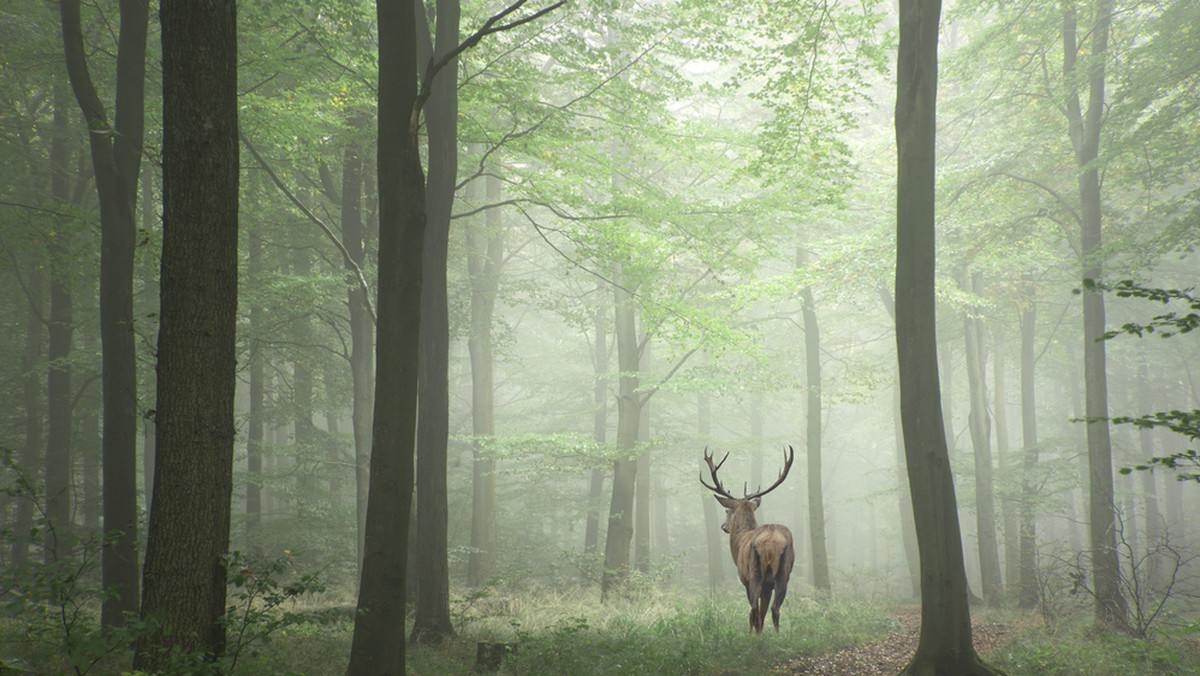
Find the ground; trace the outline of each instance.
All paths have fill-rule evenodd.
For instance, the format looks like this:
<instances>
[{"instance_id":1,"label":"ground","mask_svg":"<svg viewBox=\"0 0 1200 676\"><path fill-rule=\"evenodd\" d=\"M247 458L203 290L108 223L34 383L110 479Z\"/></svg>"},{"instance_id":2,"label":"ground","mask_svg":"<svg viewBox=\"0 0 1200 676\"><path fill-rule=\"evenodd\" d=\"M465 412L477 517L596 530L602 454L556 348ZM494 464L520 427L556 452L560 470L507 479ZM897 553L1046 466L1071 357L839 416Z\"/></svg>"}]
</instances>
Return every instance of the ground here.
<instances>
[{"instance_id":1,"label":"ground","mask_svg":"<svg viewBox=\"0 0 1200 676\"><path fill-rule=\"evenodd\" d=\"M821 655L794 659L781 666L778 673L796 676L891 676L898 673L911 659L918 643L920 611L916 606L899 608L896 614L905 623L905 629L891 633L882 641L846 648ZM1006 625L983 621L972 617L972 635L975 648L982 656L998 648L1007 640L1009 629Z\"/></svg>"}]
</instances>

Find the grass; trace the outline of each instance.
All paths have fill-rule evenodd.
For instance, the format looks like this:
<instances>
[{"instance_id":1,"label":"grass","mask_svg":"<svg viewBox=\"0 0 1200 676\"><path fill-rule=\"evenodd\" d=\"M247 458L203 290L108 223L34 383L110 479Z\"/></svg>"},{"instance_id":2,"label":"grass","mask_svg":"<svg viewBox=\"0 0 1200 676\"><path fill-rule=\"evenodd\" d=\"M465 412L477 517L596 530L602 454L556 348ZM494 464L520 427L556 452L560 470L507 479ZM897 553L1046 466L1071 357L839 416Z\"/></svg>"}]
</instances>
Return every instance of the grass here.
<instances>
[{"instance_id":1,"label":"grass","mask_svg":"<svg viewBox=\"0 0 1200 676\"><path fill-rule=\"evenodd\" d=\"M874 640L901 625L883 606L843 601L821 603L797 593L784 606L779 634L768 626L762 637L748 633L747 607L742 597L731 594L717 598L675 591L643 590L637 598L601 604L595 591L579 589L552 593L495 588L456 597L451 608L458 635L438 646L408 645L408 673L420 676L472 673L478 641L512 645L500 675L597 675L641 673L668 675L745 676L786 673L778 668L788 660ZM1009 611L987 618L1011 627L1008 644L986 658L1012 676L1169 676L1200 673L1200 634L1195 627L1184 625L1158 631L1148 640L1096 631L1087 612L1063 619L1050 628ZM332 594L287 609L313 618L285 626L241 656L235 674L338 676L344 673L353 629L351 604ZM17 658L34 673L69 673L49 645L19 647L24 628L19 619L0 622L0 659ZM95 665L90 674L119 674L129 669L127 651ZM331 620L330 605L341 609Z\"/></svg>"}]
</instances>

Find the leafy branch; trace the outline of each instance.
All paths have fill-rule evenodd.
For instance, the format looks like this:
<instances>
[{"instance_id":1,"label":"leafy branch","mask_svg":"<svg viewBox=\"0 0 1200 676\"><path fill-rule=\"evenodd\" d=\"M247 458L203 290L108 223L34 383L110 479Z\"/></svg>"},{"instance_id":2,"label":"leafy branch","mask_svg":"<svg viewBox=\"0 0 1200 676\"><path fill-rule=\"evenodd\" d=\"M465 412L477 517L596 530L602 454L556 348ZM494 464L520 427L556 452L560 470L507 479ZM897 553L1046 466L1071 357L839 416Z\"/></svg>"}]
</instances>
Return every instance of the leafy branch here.
<instances>
[{"instance_id":1,"label":"leafy branch","mask_svg":"<svg viewBox=\"0 0 1200 676\"><path fill-rule=\"evenodd\" d=\"M1174 311L1154 316L1149 323L1126 323L1118 329L1107 331L1101 336L1101 340L1108 340L1122 334L1130 334L1140 337L1157 332L1160 337L1167 338L1177 334L1187 333L1200 327L1200 298L1194 296L1191 288L1182 290L1152 288L1140 286L1132 280L1123 280L1111 285L1086 278L1083 282L1083 289L1074 289L1077 295L1084 292L1111 292L1121 298L1139 298L1165 305L1173 301L1183 301L1191 311L1182 315Z\"/></svg>"}]
</instances>

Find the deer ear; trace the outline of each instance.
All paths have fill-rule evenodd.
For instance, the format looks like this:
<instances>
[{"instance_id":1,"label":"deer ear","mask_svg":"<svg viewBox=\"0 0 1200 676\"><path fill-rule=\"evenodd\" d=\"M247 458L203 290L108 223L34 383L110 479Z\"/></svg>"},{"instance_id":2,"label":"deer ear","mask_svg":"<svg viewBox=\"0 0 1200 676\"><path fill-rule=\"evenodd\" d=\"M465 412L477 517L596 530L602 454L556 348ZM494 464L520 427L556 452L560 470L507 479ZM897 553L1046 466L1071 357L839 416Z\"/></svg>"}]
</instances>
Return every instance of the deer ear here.
<instances>
[{"instance_id":1,"label":"deer ear","mask_svg":"<svg viewBox=\"0 0 1200 676\"><path fill-rule=\"evenodd\" d=\"M734 505L733 501L729 499L719 495L712 496L724 507L728 509L733 509Z\"/></svg>"},{"instance_id":2,"label":"deer ear","mask_svg":"<svg viewBox=\"0 0 1200 676\"><path fill-rule=\"evenodd\" d=\"M756 509L761 505L761 497L756 497L751 500L751 501Z\"/></svg>"}]
</instances>

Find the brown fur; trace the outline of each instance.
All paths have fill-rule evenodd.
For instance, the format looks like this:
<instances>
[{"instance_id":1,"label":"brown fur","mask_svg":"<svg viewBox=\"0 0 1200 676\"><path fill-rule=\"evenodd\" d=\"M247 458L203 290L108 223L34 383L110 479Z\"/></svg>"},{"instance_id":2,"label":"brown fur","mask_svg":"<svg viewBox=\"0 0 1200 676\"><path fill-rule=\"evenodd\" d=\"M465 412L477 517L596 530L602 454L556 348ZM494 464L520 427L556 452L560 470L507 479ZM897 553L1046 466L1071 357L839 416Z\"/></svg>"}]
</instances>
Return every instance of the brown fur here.
<instances>
[{"instance_id":1,"label":"brown fur","mask_svg":"<svg viewBox=\"0 0 1200 676\"><path fill-rule=\"evenodd\" d=\"M760 634L764 626L767 609L771 609L773 625L779 631L780 608L785 597L795 557L792 534L787 527L779 524L757 525L755 511L760 503L760 499L736 499L716 495L716 500L727 509L727 519L722 529L729 533L731 553L751 606L750 629ZM775 598L771 604L772 592Z\"/></svg>"}]
</instances>

